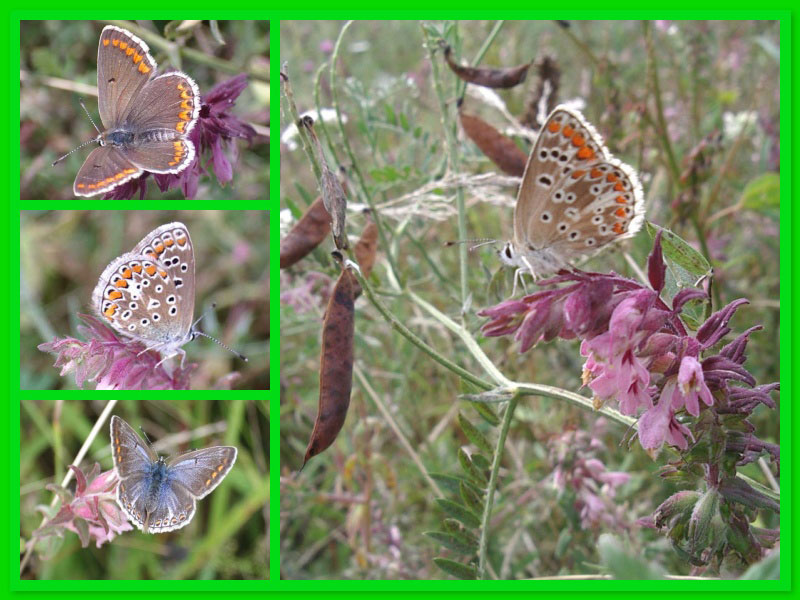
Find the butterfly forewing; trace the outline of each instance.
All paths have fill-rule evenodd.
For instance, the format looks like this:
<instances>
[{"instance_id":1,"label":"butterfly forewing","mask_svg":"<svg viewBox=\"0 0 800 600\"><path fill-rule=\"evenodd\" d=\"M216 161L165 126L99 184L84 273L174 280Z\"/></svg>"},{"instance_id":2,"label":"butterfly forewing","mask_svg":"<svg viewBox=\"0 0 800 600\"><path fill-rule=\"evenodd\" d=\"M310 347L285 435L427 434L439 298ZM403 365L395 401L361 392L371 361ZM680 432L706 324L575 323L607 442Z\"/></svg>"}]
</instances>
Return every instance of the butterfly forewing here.
<instances>
[{"instance_id":1,"label":"butterfly forewing","mask_svg":"<svg viewBox=\"0 0 800 600\"><path fill-rule=\"evenodd\" d=\"M156 64L149 52L148 46L140 38L125 30L109 24L102 31L99 42L98 57L98 104L102 123L107 128L120 124L133 106L132 100L156 72Z\"/></svg>"},{"instance_id":2,"label":"butterfly forewing","mask_svg":"<svg viewBox=\"0 0 800 600\"><path fill-rule=\"evenodd\" d=\"M143 442L139 435L123 420L115 415L111 419L110 431L112 446L112 453L114 465L120 478L125 479L133 474L149 471L151 464L157 460L157 456L148 445Z\"/></svg>"}]
</instances>

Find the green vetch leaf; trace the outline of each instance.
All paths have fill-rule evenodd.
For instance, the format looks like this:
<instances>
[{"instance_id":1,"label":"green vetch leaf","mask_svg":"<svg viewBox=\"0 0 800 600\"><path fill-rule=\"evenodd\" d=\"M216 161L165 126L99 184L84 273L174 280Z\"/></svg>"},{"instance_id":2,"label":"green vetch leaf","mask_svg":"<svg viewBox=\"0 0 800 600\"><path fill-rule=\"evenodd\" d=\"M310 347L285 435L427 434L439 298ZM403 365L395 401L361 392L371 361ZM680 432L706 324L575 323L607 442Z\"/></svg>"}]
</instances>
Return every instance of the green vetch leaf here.
<instances>
[{"instance_id":1,"label":"green vetch leaf","mask_svg":"<svg viewBox=\"0 0 800 600\"><path fill-rule=\"evenodd\" d=\"M495 427L500 424L500 419L492 409L492 408L483 403L477 402L470 402L470 404L473 408L483 420L493 427Z\"/></svg>"},{"instance_id":2,"label":"green vetch leaf","mask_svg":"<svg viewBox=\"0 0 800 600\"><path fill-rule=\"evenodd\" d=\"M713 269L704 256L673 232L647 222L648 233L654 238L658 231L662 231L662 248L667 269L663 297L669 304L678 292L684 289L698 287L703 279L712 275ZM710 308L709 299L696 299L684 304L681 315L689 327L696 330L706 318Z\"/></svg>"},{"instance_id":3,"label":"green vetch leaf","mask_svg":"<svg viewBox=\"0 0 800 600\"><path fill-rule=\"evenodd\" d=\"M646 222L648 232L654 240L658 230L662 232L662 243L663 253L669 270L671 263L680 267L689 274L690 279L685 281L677 280L685 287L694 287L700 279L711 275L712 268L704 256L679 236L671 231L648 222Z\"/></svg>"},{"instance_id":4,"label":"green vetch leaf","mask_svg":"<svg viewBox=\"0 0 800 600\"><path fill-rule=\"evenodd\" d=\"M484 487L488 482L488 480L484 473L474 465L471 459L462 448L459 448L457 455L460 465L469 478L477 485L480 487Z\"/></svg>"},{"instance_id":5,"label":"green vetch leaf","mask_svg":"<svg viewBox=\"0 0 800 600\"><path fill-rule=\"evenodd\" d=\"M465 505L475 514L482 514L484 509L484 502L482 496L474 491L472 488L462 483L459 490L459 494Z\"/></svg>"},{"instance_id":6,"label":"green vetch leaf","mask_svg":"<svg viewBox=\"0 0 800 600\"><path fill-rule=\"evenodd\" d=\"M477 552L478 546L476 538L470 541L466 536L459 536L455 534L436 531L424 532L424 535L439 542L441 545L450 550L466 556L474 556Z\"/></svg>"},{"instance_id":7,"label":"green vetch leaf","mask_svg":"<svg viewBox=\"0 0 800 600\"><path fill-rule=\"evenodd\" d=\"M460 485L462 479L458 477L446 474L429 472L429 476L445 490L454 494L459 493Z\"/></svg>"},{"instance_id":8,"label":"green vetch leaf","mask_svg":"<svg viewBox=\"0 0 800 600\"><path fill-rule=\"evenodd\" d=\"M486 454L491 455L493 454L493 448L488 440L463 414L459 412L458 417L458 421L461 428L466 436L478 449Z\"/></svg>"},{"instance_id":9,"label":"green vetch leaf","mask_svg":"<svg viewBox=\"0 0 800 600\"><path fill-rule=\"evenodd\" d=\"M466 507L453 501L439 498L435 500L439 507L447 514L460 522L469 528L475 529L480 527L480 521L478 517Z\"/></svg>"},{"instance_id":10,"label":"green vetch leaf","mask_svg":"<svg viewBox=\"0 0 800 600\"><path fill-rule=\"evenodd\" d=\"M480 469L482 471L486 471L490 469L491 463L489 459L483 455L479 453L475 453L471 455L472 461L476 468Z\"/></svg>"},{"instance_id":11,"label":"green vetch leaf","mask_svg":"<svg viewBox=\"0 0 800 600\"><path fill-rule=\"evenodd\" d=\"M464 580L474 580L477 576L477 571L475 566L471 565L465 565L452 560L441 557L436 557L432 561L442 570L456 578Z\"/></svg>"}]
</instances>

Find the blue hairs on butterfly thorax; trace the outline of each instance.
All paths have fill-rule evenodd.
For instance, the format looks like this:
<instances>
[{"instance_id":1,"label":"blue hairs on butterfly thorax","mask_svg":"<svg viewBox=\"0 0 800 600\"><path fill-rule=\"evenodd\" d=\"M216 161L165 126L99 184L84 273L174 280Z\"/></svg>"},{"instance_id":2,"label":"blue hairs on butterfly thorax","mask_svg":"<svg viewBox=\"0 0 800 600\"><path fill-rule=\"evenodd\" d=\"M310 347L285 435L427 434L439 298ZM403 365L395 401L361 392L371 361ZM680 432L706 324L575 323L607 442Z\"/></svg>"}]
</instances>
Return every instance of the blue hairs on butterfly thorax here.
<instances>
[{"instance_id":1,"label":"blue hairs on butterfly thorax","mask_svg":"<svg viewBox=\"0 0 800 600\"><path fill-rule=\"evenodd\" d=\"M119 129L104 133L101 140L101 145L104 142L112 145L113 146L128 146L133 144L135 136L133 132L122 129Z\"/></svg>"}]
</instances>

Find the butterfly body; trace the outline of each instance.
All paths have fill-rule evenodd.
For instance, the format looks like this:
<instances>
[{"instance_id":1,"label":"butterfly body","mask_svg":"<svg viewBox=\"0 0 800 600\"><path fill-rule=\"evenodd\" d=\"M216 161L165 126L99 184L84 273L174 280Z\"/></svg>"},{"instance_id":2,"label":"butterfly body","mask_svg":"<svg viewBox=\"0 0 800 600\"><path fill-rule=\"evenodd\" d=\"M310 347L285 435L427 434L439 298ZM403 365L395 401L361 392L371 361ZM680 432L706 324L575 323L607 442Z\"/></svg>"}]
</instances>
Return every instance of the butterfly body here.
<instances>
[{"instance_id":1,"label":"butterfly body","mask_svg":"<svg viewBox=\"0 0 800 600\"><path fill-rule=\"evenodd\" d=\"M182 528L190 522L196 512L196 501L211 493L230 471L237 457L237 448L230 446L219 446L192 451L166 459L157 455L124 420L116 416L111 417L111 438L114 466L120 480L117 489L117 502L130 521L145 533L160 533Z\"/></svg>"},{"instance_id":2,"label":"butterfly body","mask_svg":"<svg viewBox=\"0 0 800 600\"><path fill-rule=\"evenodd\" d=\"M593 126L578 112L561 105L551 112L538 136L528 160L515 207L513 236L499 254L504 262L536 277L567 267L578 258L591 254L611 243L632 236L641 228L644 218L644 199L641 185L634 170L611 155Z\"/></svg>"}]
</instances>

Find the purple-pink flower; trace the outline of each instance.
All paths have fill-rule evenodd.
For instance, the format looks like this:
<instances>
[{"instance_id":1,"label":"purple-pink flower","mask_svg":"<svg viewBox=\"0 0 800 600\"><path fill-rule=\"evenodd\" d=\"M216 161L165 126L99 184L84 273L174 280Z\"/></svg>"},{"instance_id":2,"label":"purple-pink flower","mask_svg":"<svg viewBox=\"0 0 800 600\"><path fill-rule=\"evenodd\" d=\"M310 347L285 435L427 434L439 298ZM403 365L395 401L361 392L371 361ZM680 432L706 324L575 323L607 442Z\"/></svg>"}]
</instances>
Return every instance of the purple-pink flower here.
<instances>
[{"instance_id":1,"label":"purple-pink flower","mask_svg":"<svg viewBox=\"0 0 800 600\"><path fill-rule=\"evenodd\" d=\"M94 382L97 389L128 390L151 389L189 389L190 375L199 366L193 362L185 366L175 365L171 372L167 371L158 352L148 349L140 342L119 336L94 316L79 315L86 325L78 328L89 341L85 342L72 337L58 338L38 346L39 350L57 355L54 367L61 367L60 376L73 374L77 386L82 388L85 382Z\"/></svg>"},{"instance_id":2,"label":"purple-pink flower","mask_svg":"<svg viewBox=\"0 0 800 600\"><path fill-rule=\"evenodd\" d=\"M548 443L550 457L555 466L552 472L553 482L559 491L568 490L574 494L573 507L580 516L582 527L588 529L603 526L615 529L628 528L631 523L622 508L614 502L617 489L630 480L630 475L623 472L609 471L597 455L602 449L602 444L596 433L604 427L604 419L599 419L595 426L595 433L576 430L566 432L552 439Z\"/></svg>"},{"instance_id":3,"label":"purple-pink flower","mask_svg":"<svg viewBox=\"0 0 800 600\"><path fill-rule=\"evenodd\" d=\"M701 290L685 289L674 295L671 308L659 297L666 280L659 233L648 261L649 287L615 274L563 271L539 285L554 287L483 310L479 314L490 318L482 328L486 336L513 335L523 353L541 341L559 338L581 340L580 352L586 358L582 382L593 391L595 408L613 400L622 414L639 417L638 432L640 443L646 450L657 451L664 442L684 450L695 437L684 421L686 417L699 417L703 406L721 405L720 410L729 411L733 402L742 411L759 402L768 403L769 391L755 386L755 379L742 365L745 359L744 350L753 327L717 353L702 356L731 331L728 324L734 313L746 300L734 301L709 317L694 334L688 332L679 318L685 303L706 296Z\"/></svg>"},{"instance_id":4,"label":"purple-pink flower","mask_svg":"<svg viewBox=\"0 0 800 600\"><path fill-rule=\"evenodd\" d=\"M98 548L112 540L119 534L134 529L116 503L116 490L118 479L114 469L100 473L100 466L96 463L88 475L74 465L69 465L76 477L76 488L74 494L65 488L51 484L46 487L61 498L61 505L57 513L43 523L34 533L34 541L53 535L63 536L63 530L69 530L78 535L84 549L93 540Z\"/></svg>"}]
</instances>

